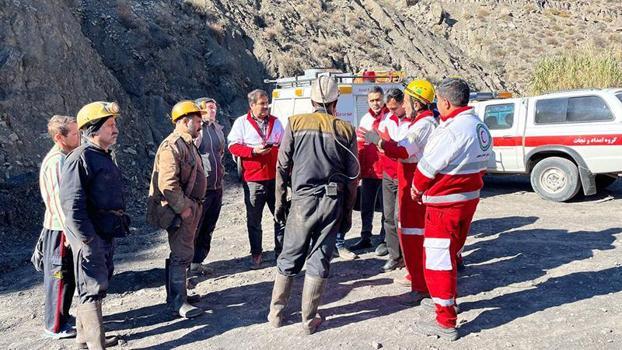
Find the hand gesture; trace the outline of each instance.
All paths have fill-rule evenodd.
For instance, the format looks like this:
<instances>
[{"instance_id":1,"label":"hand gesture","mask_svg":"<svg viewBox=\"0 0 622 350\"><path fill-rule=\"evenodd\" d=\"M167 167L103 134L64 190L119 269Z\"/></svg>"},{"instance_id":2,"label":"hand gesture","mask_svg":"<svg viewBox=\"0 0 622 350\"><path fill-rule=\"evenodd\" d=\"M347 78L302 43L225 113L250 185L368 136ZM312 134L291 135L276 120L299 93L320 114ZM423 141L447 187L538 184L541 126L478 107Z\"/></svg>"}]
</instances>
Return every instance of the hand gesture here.
<instances>
[{"instance_id":1,"label":"hand gesture","mask_svg":"<svg viewBox=\"0 0 622 350\"><path fill-rule=\"evenodd\" d=\"M252 153L255 155L263 155L268 153L271 149L270 147L266 147L262 145L263 146L258 146L254 147Z\"/></svg>"},{"instance_id":2,"label":"hand gesture","mask_svg":"<svg viewBox=\"0 0 622 350\"><path fill-rule=\"evenodd\" d=\"M422 200L423 192L416 189L416 187L412 186L411 187L411 198L415 201L420 204L422 204Z\"/></svg>"},{"instance_id":3,"label":"hand gesture","mask_svg":"<svg viewBox=\"0 0 622 350\"><path fill-rule=\"evenodd\" d=\"M379 133L375 130L369 130L364 133L363 136L366 142L370 143L371 144L378 144L378 143L380 140L381 139Z\"/></svg>"}]
</instances>

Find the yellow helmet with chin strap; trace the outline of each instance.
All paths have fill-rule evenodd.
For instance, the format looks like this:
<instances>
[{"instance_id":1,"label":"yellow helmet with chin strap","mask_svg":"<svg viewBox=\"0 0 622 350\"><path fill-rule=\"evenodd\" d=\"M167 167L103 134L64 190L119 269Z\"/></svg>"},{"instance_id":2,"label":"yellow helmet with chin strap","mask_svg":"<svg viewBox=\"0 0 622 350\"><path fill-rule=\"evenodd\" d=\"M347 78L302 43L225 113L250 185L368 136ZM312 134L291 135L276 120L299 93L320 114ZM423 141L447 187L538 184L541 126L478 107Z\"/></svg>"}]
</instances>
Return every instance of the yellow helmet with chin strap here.
<instances>
[{"instance_id":1,"label":"yellow helmet with chin strap","mask_svg":"<svg viewBox=\"0 0 622 350\"><path fill-rule=\"evenodd\" d=\"M77 120L78 128L81 129L85 126L94 121L110 116L118 116L120 113L120 109L119 105L115 102L96 101L98 102L93 102L86 105L81 108L77 115Z\"/></svg>"},{"instance_id":2,"label":"yellow helmet with chin strap","mask_svg":"<svg viewBox=\"0 0 622 350\"><path fill-rule=\"evenodd\" d=\"M180 118L192 113L199 113L200 115L201 110L194 101L188 100L182 100L174 105L172 109L171 116L173 124Z\"/></svg>"},{"instance_id":3,"label":"yellow helmet with chin strap","mask_svg":"<svg viewBox=\"0 0 622 350\"><path fill-rule=\"evenodd\" d=\"M404 89L404 93L416 99L425 104L430 104L434 101L435 97L435 90L433 84L426 80L420 80L415 80L409 83Z\"/></svg>"}]
</instances>

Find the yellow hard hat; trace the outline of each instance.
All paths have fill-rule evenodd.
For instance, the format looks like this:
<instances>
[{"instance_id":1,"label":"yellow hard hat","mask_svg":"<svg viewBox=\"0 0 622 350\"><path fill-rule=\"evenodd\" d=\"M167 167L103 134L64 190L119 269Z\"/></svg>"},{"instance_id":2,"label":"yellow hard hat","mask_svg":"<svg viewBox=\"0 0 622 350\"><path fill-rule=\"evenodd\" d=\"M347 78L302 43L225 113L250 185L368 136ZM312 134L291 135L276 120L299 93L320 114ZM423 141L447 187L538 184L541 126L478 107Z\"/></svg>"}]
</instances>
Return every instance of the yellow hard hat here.
<instances>
[{"instance_id":1,"label":"yellow hard hat","mask_svg":"<svg viewBox=\"0 0 622 350\"><path fill-rule=\"evenodd\" d=\"M194 101L188 100L182 100L174 105L172 109L171 116L173 124L180 118L186 115L193 113L199 113L201 112L199 108Z\"/></svg>"},{"instance_id":2,"label":"yellow hard hat","mask_svg":"<svg viewBox=\"0 0 622 350\"><path fill-rule=\"evenodd\" d=\"M404 92L408 95L426 104L429 104L433 102L435 98L435 90L433 84L426 80L414 80L405 87Z\"/></svg>"},{"instance_id":3,"label":"yellow hard hat","mask_svg":"<svg viewBox=\"0 0 622 350\"><path fill-rule=\"evenodd\" d=\"M98 102L93 102L86 105L81 108L77 115L77 120L78 128L81 129L88 124L93 121L104 118L110 116L118 116L120 112L120 106L115 102L96 101Z\"/></svg>"}]
</instances>

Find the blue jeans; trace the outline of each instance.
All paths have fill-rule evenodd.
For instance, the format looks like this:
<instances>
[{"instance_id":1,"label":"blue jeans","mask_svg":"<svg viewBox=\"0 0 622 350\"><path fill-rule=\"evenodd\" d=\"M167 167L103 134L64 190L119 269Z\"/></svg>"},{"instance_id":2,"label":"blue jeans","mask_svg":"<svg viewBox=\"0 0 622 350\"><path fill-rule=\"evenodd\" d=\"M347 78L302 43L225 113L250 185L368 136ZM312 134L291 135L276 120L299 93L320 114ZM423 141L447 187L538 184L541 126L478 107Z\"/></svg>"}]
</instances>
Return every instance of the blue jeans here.
<instances>
[{"instance_id":1,"label":"blue jeans","mask_svg":"<svg viewBox=\"0 0 622 350\"><path fill-rule=\"evenodd\" d=\"M337 249L344 248L345 246L345 233L339 232L337 232L336 239L336 243L335 245Z\"/></svg>"}]
</instances>

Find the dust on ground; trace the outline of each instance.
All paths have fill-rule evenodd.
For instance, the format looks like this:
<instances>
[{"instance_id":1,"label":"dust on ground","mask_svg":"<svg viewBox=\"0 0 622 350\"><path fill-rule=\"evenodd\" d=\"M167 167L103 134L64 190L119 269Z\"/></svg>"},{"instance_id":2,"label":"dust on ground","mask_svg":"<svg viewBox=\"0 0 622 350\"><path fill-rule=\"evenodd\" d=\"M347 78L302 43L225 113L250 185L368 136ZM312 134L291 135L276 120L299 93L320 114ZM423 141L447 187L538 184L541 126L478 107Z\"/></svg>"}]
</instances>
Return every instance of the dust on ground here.
<instances>
[{"instance_id":1,"label":"dust on ground","mask_svg":"<svg viewBox=\"0 0 622 350\"><path fill-rule=\"evenodd\" d=\"M164 260L168 253L165 234L140 225L130 237L119 240L115 256L116 270L104 308L106 329L123 337L123 349L302 349L306 348L325 349L494 349L505 348L528 349L621 349L622 342L622 181L597 196L566 203L555 203L540 199L532 190L524 177L490 177L487 182L465 249L466 270L459 276L459 340L453 343L415 334L412 326L419 320L433 318L432 312L421 307L408 307L399 302L408 289L392 282L406 271L380 272L384 260L368 250L356 261L333 260L330 280L319 311L326 319L319 332L311 336L303 336L299 324L300 294L303 276L296 279L288 310L290 314L286 325L279 329L272 329L265 320L275 271L273 261L268 261L262 270L251 271L247 269L248 246L241 186L232 182L228 184L221 216L207 262L213 273L199 280L195 291L203 296L201 305L207 312L193 321L175 318L165 309ZM0 284L0 349L65 349L74 347L73 340L54 341L42 337L42 275L33 270L27 261L34 243L30 239L19 244L11 244L11 249L0 256L3 267ZM266 208L264 223L264 250L272 250L272 230ZM359 213L355 212L354 226L347 237L350 244L354 243L360 230ZM380 217L376 215L374 232L378 231Z\"/></svg>"}]
</instances>

